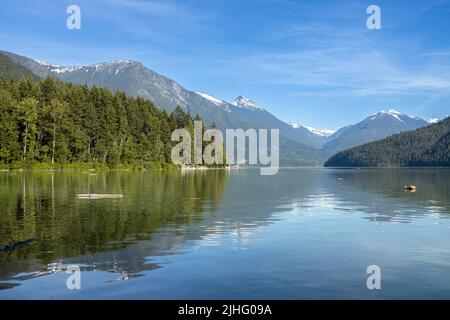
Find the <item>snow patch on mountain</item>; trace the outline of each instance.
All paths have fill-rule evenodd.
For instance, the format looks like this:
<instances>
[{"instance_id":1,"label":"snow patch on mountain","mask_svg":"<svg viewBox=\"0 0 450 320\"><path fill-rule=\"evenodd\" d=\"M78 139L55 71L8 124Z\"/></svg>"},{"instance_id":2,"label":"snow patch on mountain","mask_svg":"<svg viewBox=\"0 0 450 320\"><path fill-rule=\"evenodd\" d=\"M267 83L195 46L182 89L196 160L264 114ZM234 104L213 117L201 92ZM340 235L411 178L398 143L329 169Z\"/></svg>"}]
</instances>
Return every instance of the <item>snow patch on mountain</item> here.
<instances>
[{"instance_id":1,"label":"snow patch on mountain","mask_svg":"<svg viewBox=\"0 0 450 320\"><path fill-rule=\"evenodd\" d=\"M326 130L319 130L312 127L304 126L302 126L311 132L312 133L316 135L326 137L330 136L336 132L337 131L325 129Z\"/></svg>"},{"instance_id":2,"label":"snow patch on mountain","mask_svg":"<svg viewBox=\"0 0 450 320\"><path fill-rule=\"evenodd\" d=\"M369 117L369 120L376 120L381 118L386 115L390 116L403 123L407 123L405 121L411 120L422 121L426 121L421 118L422 117L414 116L409 116L403 113L393 109L386 111L384 111L384 110L377 113L371 114L373 115Z\"/></svg>"},{"instance_id":3,"label":"snow patch on mountain","mask_svg":"<svg viewBox=\"0 0 450 320\"><path fill-rule=\"evenodd\" d=\"M228 103L222 100L216 98L210 95L204 93L198 92L194 92L198 95L207 100L211 102L218 107L225 111L230 113L232 110L230 108L231 105Z\"/></svg>"},{"instance_id":4,"label":"snow patch on mountain","mask_svg":"<svg viewBox=\"0 0 450 320\"><path fill-rule=\"evenodd\" d=\"M262 108L258 106L255 102L246 97L241 95L242 96L237 97L232 104L235 106L243 108L250 110L263 110Z\"/></svg>"},{"instance_id":5,"label":"snow patch on mountain","mask_svg":"<svg viewBox=\"0 0 450 320\"><path fill-rule=\"evenodd\" d=\"M35 60L34 61L43 66L49 67L60 68L61 66L53 64L51 64L45 61Z\"/></svg>"},{"instance_id":6,"label":"snow patch on mountain","mask_svg":"<svg viewBox=\"0 0 450 320\"><path fill-rule=\"evenodd\" d=\"M440 120L437 118L431 118L427 120L428 123L433 124L438 123Z\"/></svg>"},{"instance_id":7,"label":"snow patch on mountain","mask_svg":"<svg viewBox=\"0 0 450 320\"><path fill-rule=\"evenodd\" d=\"M286 121L286 123L290 126L295 129L297 129L301 128L301 125L298 124L293 122Z\"/></svg>"},{"instance_id":8,"label":"snow patch on mountain","mask_svg":"<svg viewBox=\"0 0 450 320\"><path fill-rule=\"evenodd\" d=\"M94 68L97 70L99 70L107 68L112 66L117 67L117 66L122 67L124 67L131 64L139 64L138 62L131 60L113 60L115 61L111 61L102 63L94 64L86 66L88 68Z\"/></svg>"},{"instance_id":9,"label":"snow patch on mountain","mask_svg":"<svg viewBox=\"0 0 450 320\"><path fill-rule=\"evenodd\" d=\"M396 110L392 109L385 112L386 111L381 111L381 113L386 113L392 116L398 120L402 122L404 122L400 117L404 115L404 114Z\"/></svg>"},{"instance_id":10,"label":"snow patch on mountain","mask_svg":"<svg viewBox=\"0 0 450 320\"><path fill-rule=\"evenodd\" d=\"M72 72L82 69L82 67L51 67L50 72L59 73L57 74L61 73Z\"/></svg>"},{"instance_id":11,"label":"snow patch on mountain","mask_svg":"<svg viewBox=\"0 0 450 320\"><path fill-rule=\"evenodd\" d=\"M216 106L220 106L225 103L221 100L207 94L199 92L195 92L195 93L204 98L215 104Z\"/></svg>"},{"instance_id":12,"label":"snow patch on mountain","mask_svg":"<svg viewBox=\"0 0 450 320\"><path fill-rule=\"evenodd\" d=\"M398 111L394 109L391 109L387 111L381 111L381 113L387 113L393 115L403 115L403 113Z\"/></svg>"},{"instance_id":13,"label":"snow patch on mountain","mask_svg":"<svg viewBox=\"0 0 450 320\"><path fill-rule=\"evenodd\" d=\"M307 126L298 124L296 123L287 121L286 123L290 126L295 129L304 128L306 129L315 135L323 137L328 137L332 135L337 131L334 130L329 130L327 129L323 130L319 130L312 127Z\"/></svg>"},{"instance_id":14,"label":"snow patch on mountain","mask_svg":"<svg viewBox=\"0 0 450 320\"><path fill-rule=\"evenodd\" d=\"M380 116L389 115L402 122L404 122L405 121L400 118L406 115L394 109L389 109L391 110L385 111L383 110L377 113L374 113L370 118L370 120L374 120L379 118Z\"/></svg>"},{"instance_id":15,"label":"snow patch on mountain","mask_svg":"<svg viewBox=\"0 0 450 320\"><path fill-rule=\"evenodd\" d=\"M84 66L62 66L54 64L49 63L44 61L34 60L41 65L48 68L49 71L56 74L67 73L83 70L87 72L92 69L95 69L95 71L100 71L105 69L109 67L116 67L114 76L118 75L121 70L127 66L131 64L138 64L140 63L132 60L117 60L106 62Z\"/></svg>"}]
</instances>

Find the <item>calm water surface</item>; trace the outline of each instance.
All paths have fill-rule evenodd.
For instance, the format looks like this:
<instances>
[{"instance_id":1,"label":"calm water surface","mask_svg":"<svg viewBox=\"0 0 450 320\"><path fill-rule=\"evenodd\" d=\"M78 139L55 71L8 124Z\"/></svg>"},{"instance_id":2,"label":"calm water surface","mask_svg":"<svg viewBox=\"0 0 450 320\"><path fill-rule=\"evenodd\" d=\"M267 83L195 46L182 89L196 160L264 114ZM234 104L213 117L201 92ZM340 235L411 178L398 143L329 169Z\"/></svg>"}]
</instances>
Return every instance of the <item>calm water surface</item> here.
<instances>
[{"instance_id":1,"label":"calm water surface","mask_svg":"<svg viewBox=\"0 0 450 320\"><path fill-rule=\"evenodd\" d=\"M92 175L77 173L0 173L0 248L12 243L37 237L36 241L9 253L0 254L0 299L260 299L352 298L357 299L401 298L450 298L450 169L369 169L359 170L317 169L284 169L276 176L259 176L259 170L248 169L238 172L212 171L183 174L179 172L111 172ZM382 289L377 291L368 291L366 270L369 265L379 265L382 273ZM81 290L68 290L66 268L74 264L81 268ZM122 193L123 199L77 200L78 193ZM417 193L408 193L402 189L407 184L418 185Z\"/></svg>"}]
</instances>

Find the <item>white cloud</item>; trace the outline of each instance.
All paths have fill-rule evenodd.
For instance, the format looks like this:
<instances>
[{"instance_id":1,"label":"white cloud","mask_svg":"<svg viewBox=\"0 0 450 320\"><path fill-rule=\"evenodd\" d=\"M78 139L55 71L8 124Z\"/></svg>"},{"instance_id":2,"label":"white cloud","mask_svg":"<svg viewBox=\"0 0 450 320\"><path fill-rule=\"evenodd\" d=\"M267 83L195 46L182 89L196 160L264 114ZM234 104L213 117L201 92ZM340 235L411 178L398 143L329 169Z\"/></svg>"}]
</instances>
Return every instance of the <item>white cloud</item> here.
<instances>
[{"instance_id":1,"label":"white cloud","mask_svg":"<svg viewBox=\"0 0 450 320\"><path fill-rule=\"evenodd\" d=\"M377 96L419 94L433 95L450 88L450 64L442 62L442 56L448 52L430 52L426 58L414 56L408 48L409 44L405 38L404 52L392 52L382 43L371 40L369 31L362 29L336 28L330 25L318 24L299 24L272 34L266 37L265 41L283 41L295 38L302 39L295 45L281 51L257 53L245 58L241 62L244 68L248 68L248 74L258 74L258 82L290 85L298 88L295 95L320 97L341 96Z\"/></svg>"}]
</instances>

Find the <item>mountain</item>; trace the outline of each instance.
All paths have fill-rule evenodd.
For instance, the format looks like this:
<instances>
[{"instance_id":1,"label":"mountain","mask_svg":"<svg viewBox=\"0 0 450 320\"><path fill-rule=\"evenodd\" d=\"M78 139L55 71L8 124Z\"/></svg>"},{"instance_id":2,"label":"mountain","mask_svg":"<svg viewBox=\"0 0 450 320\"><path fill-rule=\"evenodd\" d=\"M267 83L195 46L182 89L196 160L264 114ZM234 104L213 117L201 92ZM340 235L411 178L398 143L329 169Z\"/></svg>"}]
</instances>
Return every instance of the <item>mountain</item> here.
<instances>
[{"instance_id":1,"label":"mountain","mask_svg":"<svg viewBox=\"0 0 450 320\"><path fill-rule=\"evenodd\" d=\"M38 80L38 77L27 69L21 65L16 63L6 55L0 53L0 75L1 75L6 79L13 79L17 80L28 77L34 80Z\"/></svg>"},{"instance_id":2,"label":"mountain","mask_svg":"<svg viewBox=\"0 0 450 320\"><path fill-rule=\"evenodd\" d=\"M276 129L280 129L280 148L283 152L280 156L285 165L320 165L327 157L319 150L320 144L315 140L313 135L306 129L300 130L296 130L286 123L275 117L275 116L252 100L244 96L240 95L231 103L225 101L204 93L198 92L196 93L213 103L219 108L248 123L253 123L253 128Z\"/></svg>"},{"instance_id":3,"label":"mountain","mask_svg":"<svg viewBox=\"0 0 450 320\"><path fill-rule=\"evenodd\" d=\"M402 113L395 110L389 110L376 113L353 125L346 126L336 131L330 130L318 130L309 126L301 125L291 122L285 122L296 130L303 130L303 134L307 135L309 139L315 141L315 146L319 148L328 157L336 153L353 147L385 138L393 134L416 129L437 121L436 119L431 119L427 121L417 117L410 117Z\"/></svg>"},{"instance_id":4,"label":"mountain","mask_svg":"<svg viewBox=\"0 0 450 320\"><path fill-rule=\"evenodd\" d=\"M450 166L450 117L440 122L415 130L394 135L385 139L360 146L339 153L330 158L325 164L326 167L394 167L417 166Z\"/></svg>"},{"instance_id":5,"label":"mountain","mask_svg":"<svg viewBox=\"0 0 450 320\"><path fill-rule=\"evenodd\" d=\"M360 145L374 141L383 139L391 135L402 132L412 130L426 126L430 123L420 118L408 116L395 110L390 110L388 111L382 111L372 115L357 124L344 127L337 131L332 135L327 138L327 142L324 144L323 149L327 154L332 154Z\"/></svg>"},{"instance_id":6,"label":"mountain","mask_svg":"<svg viewBox=\"0 0 450 320\"><path fill-rule=\"evenodd\" d=\"M235 105L226 102L220 103L220 100L207 95L189 91L176 82L149 69L139 62L128 60L122 60L102 63L85 66L61 66L36 60L5 51L0 51L16 63L42 78L49 76L67 82L92 86L105 87L112 90L120 90L132 96L139 96L150 100L158 106L170 112L174 110L178 105L193 116L199 114L208 127L214 122L219 129L276 128L280 129L280 157L285 165L320 165L326 159L319 150L314 149L314 142L309 140L307 136L294 130L264 109L252 106L251 100L243 97L240 101L235 101Z\"/></svg>"},{"instance_id":7,"label":"mountain","mask_svg":"<svg viewBox=\"0 0 450 320\"><path fill-rule=\"evenodd\" d=\"M296 128L283 121L280 120L268 111L249 98L241 95L239 96L231 103L224 101L204 93L197 92L197 94L207 99L223 110L248 123L253 123L255 128L279 129L281 135L295 142L300 143L310 148L319 149L321 145L320 138L305 128Z\"/></svg>"}]
</instances>

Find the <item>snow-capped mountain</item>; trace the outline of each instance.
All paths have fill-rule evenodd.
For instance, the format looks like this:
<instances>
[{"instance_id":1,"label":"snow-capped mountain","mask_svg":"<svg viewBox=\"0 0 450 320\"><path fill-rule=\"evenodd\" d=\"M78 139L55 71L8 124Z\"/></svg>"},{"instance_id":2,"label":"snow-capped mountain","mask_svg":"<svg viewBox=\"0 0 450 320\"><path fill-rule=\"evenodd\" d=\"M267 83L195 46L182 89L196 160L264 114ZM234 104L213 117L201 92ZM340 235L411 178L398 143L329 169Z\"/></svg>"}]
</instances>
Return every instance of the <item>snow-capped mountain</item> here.
<instances>
[{"instance_id":1,"label":"snow-capped mountain","mask_svg":"<svg viewBox=\"0 0 450 320\"><path fill-rule=\"evenodd\" d=\"M372 115L370 119L370 120L374 120L376 118L384 115L388 115L393 117L400 121L404 121L400 118L406 115L394 109L389 109L391 110L385 111L383 110L379 112ZM412 118L414 118L413 116Z\"/></svg>"},{"instance_id":2,"label":"snow-capped mountain","mask_svg":"<svg viewBox=\"0 0 450 320\"><path fill-rule=\"evenodd\" d=\"M407 115L394 109L384 110L373 114L357 124L347 126L337 131L331 130L319 130L309 126L287 121L283 122L264 109L258 106L258 104L250 99L243 96L237 97L232 104L206 94L200 94L205 98L209 100L219 107L229 112L245 121L257 123L265 128L275 128L280 129L280 133L294 141L299 141L308 146L318 149L322 149L325 154L330 155L336 152L359 145L381 139L393 134L416 129L427 125L428 122L418 117Z\"/></svg>"},{"instance_id":3,"label":"snow-capped mountain","mask_svg":"<svg viewBox=\"0 0 450 320\"><path fill-rule=\"evenodd\" d=\"M406 123L415 122L420 121L418 122L423 122L424 120L419 117L415 116L409 116L405 114L394 109L389 109L391 110L385 111L383 110L372 115L369 118L370 121L374 121L382 119L392 119L392 118L399 121L399 122Z\"/></svg>"},{"instance_id":4,"label":"snow-capped mountain","mask_svg":"<svg viewBox=\"0 0 450 320\"><path fill-rule=\"evenodd\" d=\"M337 131L329 137L327 142L324 146L324 149L330 154L354 147L355 146L378 140L380 140L397 133L413 130L428 125L428 122L418 117L410 116L396 110L392 109L387 111L381 111L371 115L362 121L354 125L347 126Z\"/></svg>"}]
</instances>

